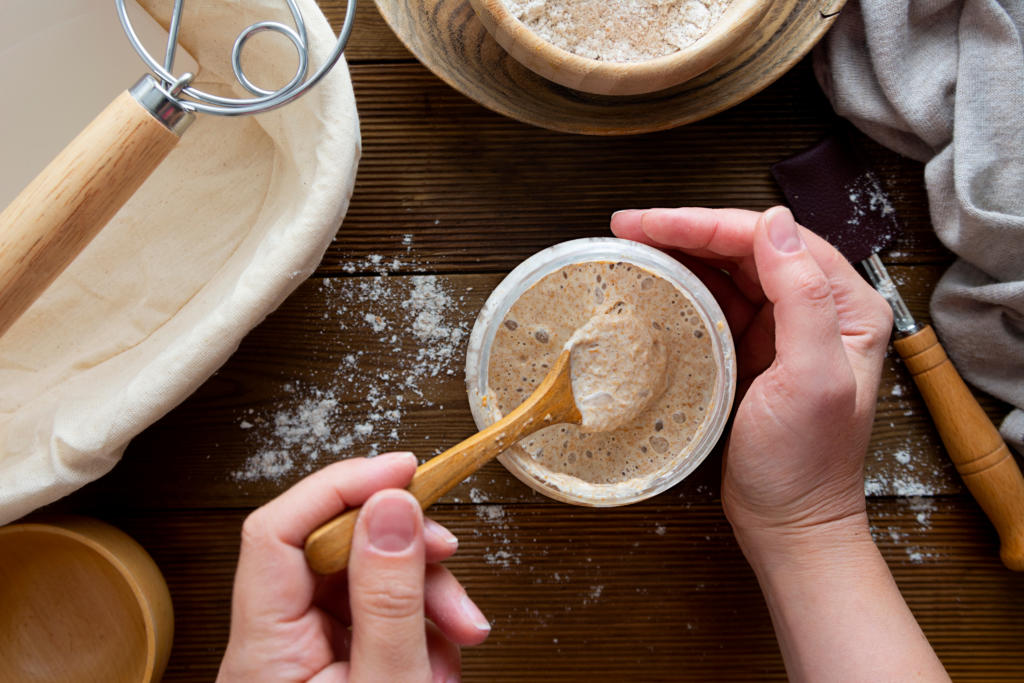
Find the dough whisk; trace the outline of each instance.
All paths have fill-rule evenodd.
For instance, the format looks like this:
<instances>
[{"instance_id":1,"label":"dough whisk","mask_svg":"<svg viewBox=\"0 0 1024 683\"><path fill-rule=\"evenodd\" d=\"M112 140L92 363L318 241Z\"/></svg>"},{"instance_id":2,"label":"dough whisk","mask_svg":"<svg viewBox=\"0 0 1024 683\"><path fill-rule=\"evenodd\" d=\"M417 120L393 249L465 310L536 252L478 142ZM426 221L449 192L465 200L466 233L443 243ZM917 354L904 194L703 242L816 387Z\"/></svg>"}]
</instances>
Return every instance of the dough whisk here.
<instances>
[{"instance_id":1,"label":"dough whisk","mask_svg":"<svg viewBox=\"0 0 1024 683\"><path fill-rule=\"evenodd\" d=\"M331 53L314 73L310 74L310 49L305 22L295 0L285 0L295 27L274 21L259 21L242 30L234 42L230 59L234 75L251 97L233 98L206 93L192 85L194 73L172 74L178 42L184 0L175 0L163 62L156 61L139 39L131 23L124 0L115 0L120 21L132 46L151 71L107 106L0 214L0 336L5 332L84 248L161 163L199 113L224 116L239 116L269 111L292 102L317 84L341 58L352 30L357 0L348 0L343 27ZM245 74L241 61L244 46L254 34L270 31L282 35L292 43L298 55L298 67L290 81L274 91L259 87Z\"/></svg>"}]
</instances>

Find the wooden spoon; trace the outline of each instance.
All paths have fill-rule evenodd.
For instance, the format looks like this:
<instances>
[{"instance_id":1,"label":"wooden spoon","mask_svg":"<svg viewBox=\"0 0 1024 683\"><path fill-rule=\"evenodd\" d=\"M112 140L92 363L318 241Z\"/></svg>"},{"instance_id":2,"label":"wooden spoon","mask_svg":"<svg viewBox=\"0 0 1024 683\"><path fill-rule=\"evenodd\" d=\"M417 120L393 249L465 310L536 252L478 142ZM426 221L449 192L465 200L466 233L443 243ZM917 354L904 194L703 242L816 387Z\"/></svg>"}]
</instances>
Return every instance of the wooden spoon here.
<instances>
[{"instance_id":1,"label":"wooden spoon","mask_svg":"<svg viewBox=\"0 0 1024 683\"><path fill-rule=\"evenodd\" d=\"M498 422L431 459L419 467L407 489L425 509L479 468L522 438L552 424L565 423L581 423L582 416L573 396L570 368L571 348L565 348L537 389L519 406ZM316 529L306 540L305 553L311 568L319 574L330 574L346 568L359 508L354 508Z\"/></svg>"}]
</instances>

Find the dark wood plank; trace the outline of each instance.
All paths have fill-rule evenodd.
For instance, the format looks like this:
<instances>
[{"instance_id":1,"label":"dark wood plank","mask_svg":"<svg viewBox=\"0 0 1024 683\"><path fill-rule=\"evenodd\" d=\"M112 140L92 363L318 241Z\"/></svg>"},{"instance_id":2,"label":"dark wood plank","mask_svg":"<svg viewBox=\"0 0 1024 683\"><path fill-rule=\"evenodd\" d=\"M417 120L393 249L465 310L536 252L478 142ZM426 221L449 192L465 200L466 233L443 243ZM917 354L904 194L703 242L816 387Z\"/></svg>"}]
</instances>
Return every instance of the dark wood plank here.
<instances>
[{"instance_id":1,"label":"dark wood plank","mask_svg":"<svg viewBox=\"0 0 1024 683\"><path fill-rule=\"evenodd\" d=\"M356 14L352 33L345 51L346 60L351 64L370 61L375 62L402 60L412 61L414 58L394 35L381 17L373 0L358 0L356 7ZM346 0L318 0L318 5L337 33L343 25L347 6Z\"/></svg>"},{"instance_id":2,"label":"dark wood plank","mask_svg":"<svg viewBox=\"0 0 1024 683\"><path fill-rule=\"evenodd\" d=\"M607 138L567 135L535 128L491 113L449 88L418 64L355 65L353 73L364 138L364 152L350 209L318 272L325 276L353 268L364 272L367 256L381 253L387 260L409 256L402 236L410 234L414 250L401 272L505 272L531 253L558 241L607 233L608 216L617 209L656 206L732 206L760 210L783 201L768 166L815 143L829 127L829 107L819 92L806 62L746 103L704 121L663 133ZM950 258L932 233L923 187L921 166L858 136L859 144L865 149L891 193L906 232L887 255L888 260L901 263L946 263ZM499 243L494 240L496 230L504 237Z\"/></svg>"},{"instance_id":3,"label":"dark wood plank","mask_svg":"<svg viewBox=\"0 0 1024 683\"><path fill-rule=\"evenodd\" d=\"M770 622L754 579L715 500L680 503L660 499L625 508L597 510L558 505L441 505L431 514L461 537L460 551L448 564L492 621L495 628L486 645L464 651L464 681L579 680L784 680L784 674ZM1024 598L1024 583L998 563L994 535L969 501L957 497L913 502L877 498L868 505L875 537L913 611L955 680L1019 680L1024 654L1017 641L1024 630L1024 616L1018 608ZM176 637L166 681L212 681L227 636L231 582L244 510L129 511L109 502L80 510L113 521L135 536L153 555L168 579L177 615Z\"/></svg>"}]
</instances>

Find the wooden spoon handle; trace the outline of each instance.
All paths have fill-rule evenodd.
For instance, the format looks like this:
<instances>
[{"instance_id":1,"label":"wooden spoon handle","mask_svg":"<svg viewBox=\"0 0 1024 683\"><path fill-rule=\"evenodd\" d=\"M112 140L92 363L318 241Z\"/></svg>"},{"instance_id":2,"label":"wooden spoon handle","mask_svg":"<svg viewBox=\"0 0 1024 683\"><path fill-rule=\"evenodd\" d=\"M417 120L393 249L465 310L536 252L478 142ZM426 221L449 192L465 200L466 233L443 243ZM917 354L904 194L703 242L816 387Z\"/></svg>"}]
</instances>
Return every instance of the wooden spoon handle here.
<instances>
[{"instance_id":1,"label":"wooden spoon handle","mask_svg":"<svg viewBox=\"0 0 1024 683\"><path fill-rule=\"evenodd\" d=\"M573 397L569 372L570 351L563 351L545 379L523 403L501 420L431 459L419 467L407 489L425 509L463 480L515 442L527 435L549 425L564 422L578 422L581 418ZM355 507L316 529L306 540L305 553L310 567L319 574L330 574L344 569L347 565L353 534L360 509Z\"/></svg>"},{"instance_id":2,"label":"wooden spoon handle","mask_svg":"<svg viewBox=\"0 0 1024 683\"><path fill-rule=\"evenodd\" d=\"M180 138L145 108L126 90L102 112L30 183L0 215L0 336L4 333L82 250L140 186L177 143Z\"/></svg>"},{"instance_id":3,"label":"wooden spoon handle","mask_svg":"<svg viewBox=\"0 0 1024 683\"><path fill-rule=\"evenodd\" d=\"M910 371L926 403L942 440L964 482L998 532L1001 542L1001 558L1006 567L1016 571L1024 571L1024 478L1014 458L999 433L955 369L930 326L914 334L894 341L894 346Z\"/></svg>"},{"instance_id":4,"label":"wooden spoon handle","mask_svg":"<svg viewBox=\"0 0 1024 683\"><path fill-rule=\"evenodd\" d=\"M502 451L510 443L503 440L496 439L505 425L503 420L442 453L418 467L407 489L415 496L424 510L455 486ZM315 530L307 539L305 546L306 557L312 569L319 574L329 574L345 569L347 563L356 522L361 508L353 508Z\"/></svg>"}]
</instances>

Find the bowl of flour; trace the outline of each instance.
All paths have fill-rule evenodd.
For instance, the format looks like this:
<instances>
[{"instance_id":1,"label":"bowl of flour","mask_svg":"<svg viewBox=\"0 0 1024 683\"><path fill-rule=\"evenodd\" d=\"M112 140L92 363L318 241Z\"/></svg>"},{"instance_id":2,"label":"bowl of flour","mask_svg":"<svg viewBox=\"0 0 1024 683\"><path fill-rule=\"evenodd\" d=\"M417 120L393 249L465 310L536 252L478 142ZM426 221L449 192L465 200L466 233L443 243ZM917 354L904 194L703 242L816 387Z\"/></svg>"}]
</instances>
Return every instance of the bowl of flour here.
<instances>
[{"instance_id":1,"label":"bowl of flour","mask_svg":"<svg viewBox=\"0 0 1024 683\"><path fill-rule=\"evenodd\" d=\"M740 50L770 8L771 0L469 0L475 12L498 43L520 63L546 79L583 92L610 96L647 94L670 88L701 74L735 51Z\"/></svg>"}]
</instances>

